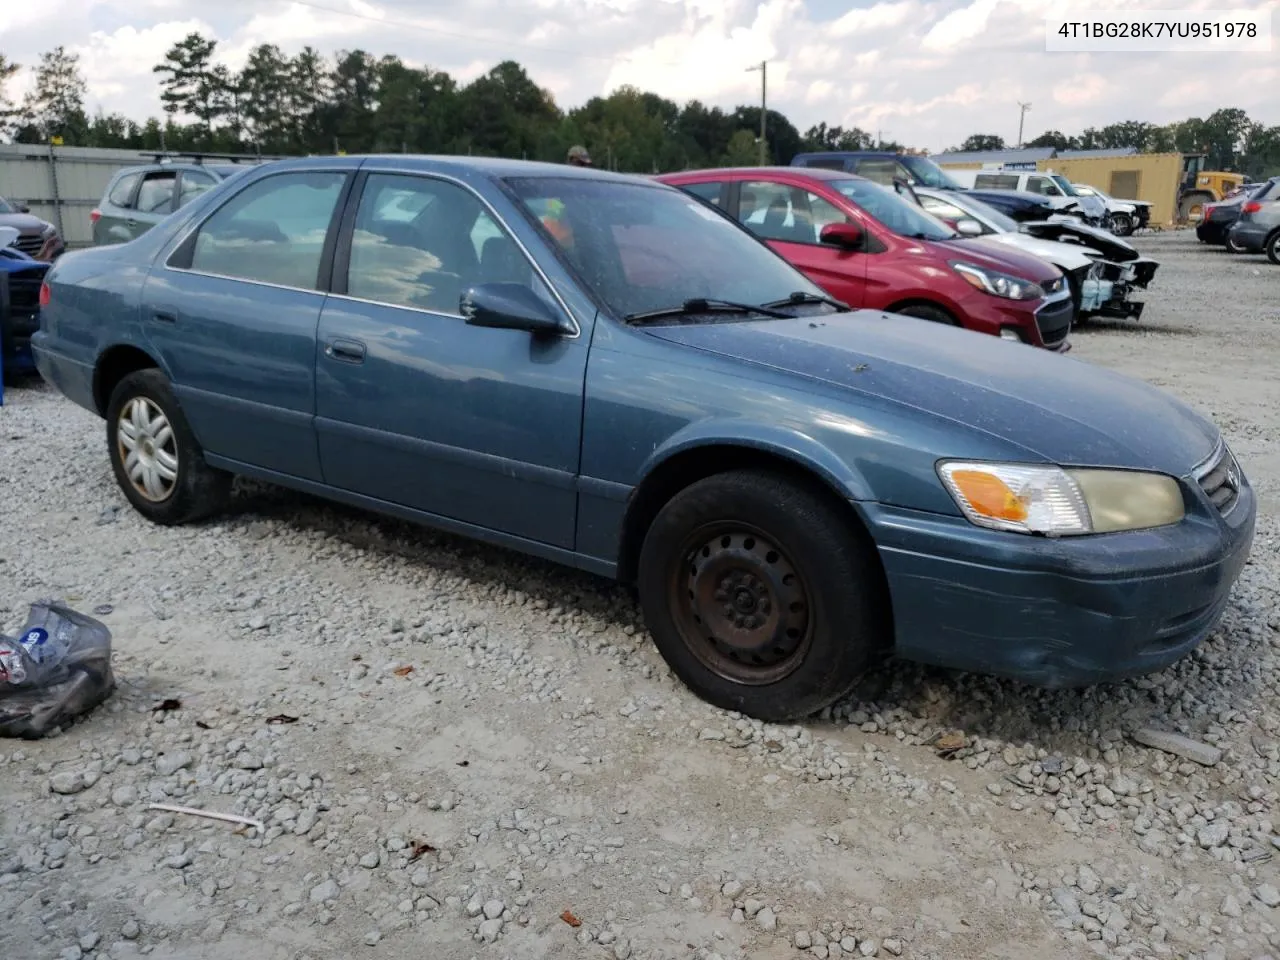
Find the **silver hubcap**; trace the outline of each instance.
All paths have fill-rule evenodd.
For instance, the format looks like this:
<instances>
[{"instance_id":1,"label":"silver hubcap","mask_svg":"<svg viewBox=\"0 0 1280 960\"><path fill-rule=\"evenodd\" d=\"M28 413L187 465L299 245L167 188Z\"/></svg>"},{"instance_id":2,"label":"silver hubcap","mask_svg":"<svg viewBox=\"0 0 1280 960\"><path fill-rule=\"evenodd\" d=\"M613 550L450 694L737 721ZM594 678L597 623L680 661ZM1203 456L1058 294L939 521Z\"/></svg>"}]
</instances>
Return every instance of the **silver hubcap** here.
<instances>
[{"instance_id":1,"label":"silver hubcap","mask_svg":"<svg viewBox=\"0 0 1280 960\"><path fill-rule=\"evenodd\" d=\"M129 481L139 494L153 502L160 502L170 496L176 483L178 471L178 459L174 432L167 418L157 405L145 397L134 397L122 408L117 425L117 434L119 454Z\"/></svg>"}]
</instances>

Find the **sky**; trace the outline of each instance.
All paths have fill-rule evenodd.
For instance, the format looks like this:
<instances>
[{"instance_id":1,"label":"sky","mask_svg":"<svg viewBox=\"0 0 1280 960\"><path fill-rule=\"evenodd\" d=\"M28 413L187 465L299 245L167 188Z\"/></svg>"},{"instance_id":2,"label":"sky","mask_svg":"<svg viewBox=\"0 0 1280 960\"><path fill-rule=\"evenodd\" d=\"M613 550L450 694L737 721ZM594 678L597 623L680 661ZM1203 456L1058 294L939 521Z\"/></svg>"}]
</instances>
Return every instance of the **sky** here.
<instances>
[{"instance_id":1,"label":"sky","mask_svg":"<svg viewBox=\"0 0 1280 960\"><path fill-rule=\"evenodd\" d=\"M725 107L760 102L760 73L747 68L766 60L768 105L786 114L802 132L813 123L859 127L917 148L942 150L977 132L1017 140L1020 101L1027 102L1025 140L1051 128L1069 133L1126 119L1165 123L1235 105L1269 126L1280 122L1280 0L743 0L278 0L3 0L0 4L0 53L27 66L59 43L78 54L89 86L89 111L119 112L139 120L162 113L153 67L172 44L194 30L219 39L218 59L237 69L254 45L272 41L291 54L308 43L326 54L357 47L471 80L505 58L516 60L567 109L628 83L683 103L694 98ZM1145 9L1270 10L1274 40L1270 52L1120 53L1047 53L1044 23L1046 14ZM24 70L8 90L14 99L32 82L32 71Z\"/></svg>"}]
</instances>

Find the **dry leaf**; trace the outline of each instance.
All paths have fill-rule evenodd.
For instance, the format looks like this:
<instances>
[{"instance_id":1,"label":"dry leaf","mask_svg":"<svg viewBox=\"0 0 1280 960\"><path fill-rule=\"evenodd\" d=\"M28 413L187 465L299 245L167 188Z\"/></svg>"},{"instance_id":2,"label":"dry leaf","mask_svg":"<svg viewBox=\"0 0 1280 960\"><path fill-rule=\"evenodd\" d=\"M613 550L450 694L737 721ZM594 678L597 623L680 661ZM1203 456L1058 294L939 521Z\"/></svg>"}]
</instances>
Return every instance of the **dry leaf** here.
<instances>
[{"instance_id":1,"label":"dry leaf","mask_svg":"<svg viewBox=\"0 0 1280 960\"><path fill-rule=\"evenodd\" d=\"M290 724L298 722L299 718L283 714L278 715L267 718L266 723L269 724Z\"/></svg>"},{"instance_id":2,"label":"dry leaf","mask_svg":"<svg viewBox=\"0 0 1280 960\"><path fill-rule=\"evenodd\" d=\"M405 665L397 668L393 671L396 676L405 677L412 673L415 668L411 665Z\"/></svg>"},{"instance_id":3,"label":"dry leaf","mask_svg":"<svg viewBox=\"0 0 1280 960\"><path fill-rule=\"evenodd\" d=\"M180 700L170 698L164 700L153 708L153 712L163 712L176 711L182 709L182 704Z\"/></svg>"},{"instance_id":4,"label":"dry leaf","mask_svg":"<svg viewBox=\"0 0 1280 960\"><path fill-rule=\"evenodd\" d=\"M413 841L410 856L409 858L411 862L416 860L426 853L433 853L438 850L431 844L421 841Z\"/></svg>"},{"instance_id":5,"label":"dry leaf","mask_svg":"<svg viewBox=\"0 0 1280 960\"><path fill-rule=\"evenodd\" d=\"M560 916L563 922L574 928L578 928L582 925L582 921L569 910L566 909Z\"/></svg>"},{"instance_id":6,"label":"dry leaf","mask_svg":"<svg viewBox=\"0 0 1280 960\"><path fill-rule=\"evenodd\" d=\"M213 728L208 724L203 721L197 720L196 725L199 729L208 730Z\"/></svg>"}]
</instances>

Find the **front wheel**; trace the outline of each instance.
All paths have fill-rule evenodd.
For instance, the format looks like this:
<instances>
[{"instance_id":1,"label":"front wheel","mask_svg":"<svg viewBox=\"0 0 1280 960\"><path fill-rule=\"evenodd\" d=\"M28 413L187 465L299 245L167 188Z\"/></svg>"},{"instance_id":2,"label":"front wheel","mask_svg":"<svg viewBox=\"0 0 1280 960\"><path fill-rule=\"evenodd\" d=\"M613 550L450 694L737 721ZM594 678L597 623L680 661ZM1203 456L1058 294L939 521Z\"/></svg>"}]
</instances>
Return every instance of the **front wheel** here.
<instances>
[{"instance_id":1,"label":"front wheel","mask_svg":"<svg viewBox=\"0 0 1280 960\"><path fill-rule=\"evenodd\" d=\"M849 691L888 643L887 595L874 550L837 505L808 486L763 469L726 472L692 484L663 506L646 536L639 561L638 588L646 622L661 654L680 679L704 701L766 721L792 720L816 713Z\"/></svg>"},{"instance_id":2,"label":"front wheel","mask_svg":"<svg viewBox=\"0 0 1280 960\"><path fill-rule=\"evenodd\" d=\"M901 315L913 317L948 325L959 326L956 320L945 310L940 307L924 303L906 305L891 312Z\"/></svg>"},{"instance_id":3,"label":"front wheel","mask_svg":"<svg viewBox=\"0 0 1280 960\"><path fill-rule=\"evenodd\" d=\"M1120 237L1126 237L1132 234L1133 230L1133 221L1131 217L1126 214L1119 213L1111 215L1110 222L1110 229L1113 234Z\"/></svg>"},{"instance_id":4,"label":"front wheel","mask_svg":"<svg viewBox=\"0 0 1280 960\"><path fill-rule=\"evenodd\" d=\"M144 369L124 377L112 392L106 412L109 455L116 480L133 507L153 522L168 525L179 524L207 517L221 509L230 491L231 475L208 466L165 375L156 369Z\"/></svg>"}]
</instances>

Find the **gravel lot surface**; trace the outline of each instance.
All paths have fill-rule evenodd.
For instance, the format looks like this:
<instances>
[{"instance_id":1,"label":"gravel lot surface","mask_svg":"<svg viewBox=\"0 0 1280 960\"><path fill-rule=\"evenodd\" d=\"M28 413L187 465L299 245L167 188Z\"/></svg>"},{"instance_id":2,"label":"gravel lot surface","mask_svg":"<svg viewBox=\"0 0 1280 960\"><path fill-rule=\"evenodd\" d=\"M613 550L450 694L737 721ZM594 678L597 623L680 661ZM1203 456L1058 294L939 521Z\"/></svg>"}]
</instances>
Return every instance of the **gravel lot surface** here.
<instances>
[{"instance_id":1,"label":"gravel lot surface","mask_svg":"<svg viewBox=\"0 0 1280 960\"><path fill-rule=\"evenodd\" d=\"M857 698L801 726L773 727L712 710L676 683L649 643L625 591L584 575L269 488L243 488L226 518L197 528L150 527L129 508L111 480L101 422L39 385L8 391L0 415L0 626L16 632L32 599L57 595L85 612L109 604L119 690L109 703L58 736L38 742L0 741L0 958L142 957L223 960L530 958L1028 958L1108 957L1253 958L1280 951L1280 699L1280 551L1280 267L1202 247L1185 232L1137 241L1163 263L1142 324L1099 324L1076 333L1073 357L1126 370L1181 394L1221 424L1262 499L1255 549L1220 630L1193 655L1162 674L1128 683L1052 694L986 678L892 665L868 678ZM1207 766L1133 741L1146 725L1179 732L1221 751ZM150 810L152 801L257 817L267 832Z\"/></svg>"}]
</instances>

